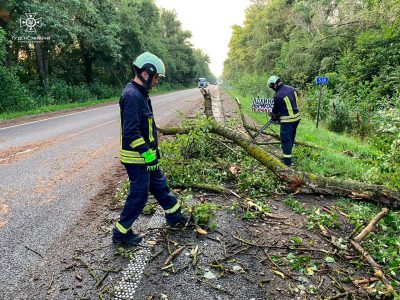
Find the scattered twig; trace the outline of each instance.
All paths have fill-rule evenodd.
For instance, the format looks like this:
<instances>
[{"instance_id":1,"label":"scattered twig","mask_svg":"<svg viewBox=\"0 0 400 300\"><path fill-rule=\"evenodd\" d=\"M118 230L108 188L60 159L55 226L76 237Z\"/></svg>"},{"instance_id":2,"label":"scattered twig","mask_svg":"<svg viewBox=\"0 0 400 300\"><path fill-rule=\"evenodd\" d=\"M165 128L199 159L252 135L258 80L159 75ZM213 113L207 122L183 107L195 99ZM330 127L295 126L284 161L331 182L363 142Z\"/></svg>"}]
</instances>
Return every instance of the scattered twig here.
<instances>
[{"instance_id":1,"label":"scattered twig","mask_svg":"<svg viewBox=\"0 0 400 300\"><path fill-rule=\"evenodd\" d=\"M383 208L370 222L362 231L361 233L354 238L354 240L349 240L352 245L360 254L364 259L374 270L374 275L380 279L387 289L389 293L393 293L394 289L390 282L386 277L383 271L381 266L377 263L375 261L363 247L358 243L367 235L371 232L374 227L389 211L387 208Z\"/></svg>"},{"instance_id":2,"label":"scattered twig","mask_svg":"<svg viewBox=\"0 0 400 300\"><path fill-rule=\"evenodd\" d=\"M38 252L32 249L25 245L24 246L25 248L31 251L36 254L42 258L44 257Z\"/></svg>"},{"instance_id":3,"label":"scattered twig","mask_svg":"<svg viewBox=\"0 0 400 300\"><path fill-rule=\"evenodd\" d=\"M186 246L182 246L178 248L173 252L171 254L166 260L164 263L164 267L165 266L171 263L176 256L184 250Z\"/></svg>"},{"instance_id":4,"label":"scattered twig","mask_svg":"<svg viewBox=\"0 0 400 300\"><path fill-rule=\"evenodd\" d=\"M268 252L265 248L264 251L264 252L267 258L271 264L283 274L287 276L289 278L293 279L297 280L291 276L291 275L287 273L283 270L273 261Z\"/></svg>"},{"instance_id":5,"label":"scattered twig","mask_svg":"<svg viewBox=\"0 0 400 300\"><path fill-rule=\"evenodd\" d=\"M324 236L328 236L329 235L328 230L324 225L320 224L319 223L319 227L321 231Z\"/></svg>"},{"instance_id":6,"label":"scattered twig","mask_svg":"<svg viewBox=\"0 0 400 300\"><path fill-rule=\"evenodd\" d=\"M48 295L51 291L52 286L54 282L54 275L53 273L51 279L48 289L47 293Z\"/></svg>"},{"instance_id":7,"label":"scattered twig","mask_svg":"<svg viewBox=\"0 0 400 300\"><path fill-rule=\"evenodd\" d=\"M106 279L110 272L108 271L107 271L102 278L102 279L99 280L96 285L96 288L100 287L104 280Z\"/></svg>"},{"instance_id":8,"label":"scattered twig","mask_svg":"<svg viewBox=\"0 0 400 300\"><path fill-rule=\"evenodd\" d=\"M385 208L383 208L370 222L354 239L355 242L360 242L371 232L374 227L389 211L389 209Z\"/></svg>"},{"instance_id":9,"label":"scattered twig","mask_svg":"<svg viewBox=\"0 0 400 300\"><path fill-rule=\"evenodd\" d=\"M220 186L208 184L192 183L185 182L185 184L177 184L179 183L173 184L173 188L177 188L186 189L190 188L195 189L201 190L210 191L218 193L227 194L232 194L232 191Z\"/></svg>"},{"instance_id":10,"label":"scattered twig","mask_svg":"<svg viewBox=\"0 0 400 300\"><path fill-rule=\"evenodd\" d=\"M91 276L95 279L96 285L98 284L99 280L99 279L96 273L89 264L85 262L82 258L78 257L76 259L80 261L88 270Z\"/></svg>"},{"instance_id":11,"label":"scattered twig","mask_svg":"<svg viewBox=\"0 0 400 300\"><path fill-rule=\"evenodd\" d=\"M204 284L205 284L219 291L227 294L231 296L231 297L235 297L233 296L235 295L230 292L221 288L210 283L206 281L199 278L197 278L197 280Z\"/></svg>"},{"instance_id":12,"label":"scattered twig","mask_svg":"<svg viewBox=\"0 0 400 300\"><path fill-rule=\"evenodd\" d=\"M369 264L373 267L374 271L374 275L379 278L386 287L389 292L391 293L395 290L394 289L390 282L386 277L382 270L381 266L375 262L375 261L369 254L360 244L353 240L350 240L350 242L353 246Z\"/></svg>"},{"instance_id":13,"label":"scattered twig","mask_svg":"<svg viewBox=\"0 0 400 300\"><path fill-rule=\"evenodd\" d=\"M356 226L349 236L349 239L353 238L353 236L357 233L360 228L361 228L362 224L358 223L360 224L357 224Z\"/></svg>"},{"instance_id":14,"label":"scattered twig","mask_svg":"<svg viewBox=\"0 0 400 300\"><path fill-rule=\"evenodd\" d=\"M151 262L164 252L164 250L160 250L160 251L156 253L150 257L149 262Z\"/></svg>"},{"instance_id":15,"label":"scattered twig","mask_svg":"<svg viewBox=\"0 0 400 300\"><path fill-rule=\"evenodd\" d=\"M247 200L246 204L248 205L246 206L253 208L261 213L266 216L273 219L287 219L287 217L280 216L274 215L263 210L264 209L252 201L251 200Z\"/></svg>"},{"instance_id":16,"label":"scattered twig","mask_svg":"<svg viewBox=\"0 0 400 300\"><path fill-rule=\"evenodd\" d=\"M197 245L192 249L191 253L192 257L192 266L196 266L196 265L198 261L198 252L199 246Z\"/></svg>"},{"instance_id":17,"label":"scattered twig","mask_svg":"<svg viewBox=\"0 0 400 300\"><path fill-rule=\"evenodd\" d=\"M341 293L335 296L328 298L326 299L330 300L333 300L342 298L346 297L351 293L349 292L343 292L345 293Z\"/></svg>"},{"instance_id":18,"label":"scattered twig","mask_svg":"<svg viewBox=\"0 0 400 300\"><path fill-rule=\"evenodd\" d=\"M253 242L245 240L232 234L232 237L241 242L248 245L261 248L278 249L285 249L295 251L300 251L317 252L321 252L325 254L332 254L332 252L327 250L314 248L296 247L291 247L287 245L283 246L265 245L253 243Z\"/></svg>"},{"instance_id":19,"label":"scattered twig","mask_svg":"<svg viewBox=\"0 0 400 300\"><path fill-rule=\"evenodd\" d=\"M372 278L368 278L355 280L352 281L355 286L359 286L360 285L373 283L373 282L381 280L377 277L370 277Z\"/></svg>"},{"instance_id":20,"label":"scattered twig","mask_svg":"<svg viewBox=\"0 0 400 300\"><path fill-rule=\"evenodd\" d=\"M341 283L332 276L330 275L328 275L328 276L336 286L341 292L346 292L346 290L341 284Z\"/></svg>"}]
</instances>

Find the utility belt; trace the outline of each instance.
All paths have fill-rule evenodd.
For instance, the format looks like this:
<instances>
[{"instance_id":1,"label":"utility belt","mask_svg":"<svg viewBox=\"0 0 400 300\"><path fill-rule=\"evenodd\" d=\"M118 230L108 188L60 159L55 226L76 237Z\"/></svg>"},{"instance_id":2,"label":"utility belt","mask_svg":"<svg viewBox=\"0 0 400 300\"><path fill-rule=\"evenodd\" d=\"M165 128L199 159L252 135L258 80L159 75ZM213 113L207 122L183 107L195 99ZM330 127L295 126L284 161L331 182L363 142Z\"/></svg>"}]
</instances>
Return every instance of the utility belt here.
<instances>
[{"instance_id":1,"label":"utility belt","mask_svg":"<svg viewBox=\"0 0 400 300\"><path fill-rule=\"evenodd\" d=\"M297 113L290 116L280 116L280 123L289 123L299 121L301 118L300 112Z\"/></svg>"}]
</instances>

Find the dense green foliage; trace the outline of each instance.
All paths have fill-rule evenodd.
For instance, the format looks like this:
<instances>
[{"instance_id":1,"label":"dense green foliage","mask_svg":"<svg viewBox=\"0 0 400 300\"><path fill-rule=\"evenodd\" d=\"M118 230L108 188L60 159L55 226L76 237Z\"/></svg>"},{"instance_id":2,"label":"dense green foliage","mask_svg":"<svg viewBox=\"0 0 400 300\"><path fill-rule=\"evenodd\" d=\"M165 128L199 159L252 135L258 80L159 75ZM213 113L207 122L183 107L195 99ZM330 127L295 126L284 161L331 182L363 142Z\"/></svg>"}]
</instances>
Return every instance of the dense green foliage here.
<instances>
[{"instance_id":1,"label":"dense green foliage","mask_svg":"<svg viewBox=\"0 0 400 300\"><path fill-rule=\"evenodd\" d=\"M321 75L329 77L330 81L328 86L324 88L321 106L321 117L324 125L330 130L355 134L370 140L383 153L373 158L376 165L365 174L373 181L382 182L382 174L386 174L392 183L398 182L400 177L400 35L400 2L396 0L381 1L365 0L358 1L344 0L329 1L321 0L294 1L276 0L254 0L247 10L244 26L234 26L229 48L229 54L224 66L224 79L243 96L250 98L257 96L265 97L274 95L266 86L267 78L274 73L280 75L286 83L296 87L300 92L302 100L301 107L312 119L316 119L319 88L314 85L314 78Z\"/></svg>"},{"instance_id":2,"label":"dense green foliage","mask_svg":"<svg viewBox=\"0 0 400 300\"><path fill-rule=\"evenodd\" d=\"M73 0L27 1L14 1L0 1L0 95L0 113L12 111L32 109L46 105L85 101L89 99L107 98L118 95L125 84L131 77L131 63L136 56L145 51L150 51L162 58L166 66L166 78L160 82L161 90L172 88L194 85L198 77L213 77L208 67L210 58L200 50L193 48L189 41L191 35L190 31L183 30L175 12L157 8L153 0L137 0L97 1L93 0L77 1ZM27 32L28 28L20 23L28 19L27 13L34 13L34 19L41 22L35 26L33 32ZM44 37L40 43L29 41L34 37Z\"/></svg>"},{"instance_id":3,"label":"dense green foliage","mask_svg":"<svg viewBox=\"0 0 400 300\"><path fill-rule=\"evenodd\" d=\"M380 122L382 114L393 114L394 109L399 117L400 101L400 4L397 0L381 1L366 0L354 2L349 0L331 1L320 0L296 1L273 0L269 1L257 0L248 8L243 28L235 25L230 45L229 56L225 63L224 78L241 89L250 96L266 95L266 79L269 75L278 74L288 83L302 90L305 101L304 108L315 118L318 89L312 85L316 75L327 75L331 79L322 104L322 117L330 128L336 131L354 131L362 135L366 134ZM399 133L398 129L392 135L391 140Z\"/></svg>"},{"instance_id":4,"label":"dense green foliage","mask_svg":"<svg viewBox=\"0 0 400 300\"><path fill-rule=\"evenodd\" d=\"M238 147L228 147L221 141L217 135L208 133L208 119L200 117L194 120L184 120L182 124L196 127L188 134L177 135L175 139L171 140L163 140L160 146L163 156L161 160L161 164L171 186L191 186L191 184L205 184L230 186L234 184L241 193L254 197L261 195L269 195L273 193L277 187L277 181L273 174L261 167L260 163L249 157L245 151Z\"/></svg>"}]
</instances>

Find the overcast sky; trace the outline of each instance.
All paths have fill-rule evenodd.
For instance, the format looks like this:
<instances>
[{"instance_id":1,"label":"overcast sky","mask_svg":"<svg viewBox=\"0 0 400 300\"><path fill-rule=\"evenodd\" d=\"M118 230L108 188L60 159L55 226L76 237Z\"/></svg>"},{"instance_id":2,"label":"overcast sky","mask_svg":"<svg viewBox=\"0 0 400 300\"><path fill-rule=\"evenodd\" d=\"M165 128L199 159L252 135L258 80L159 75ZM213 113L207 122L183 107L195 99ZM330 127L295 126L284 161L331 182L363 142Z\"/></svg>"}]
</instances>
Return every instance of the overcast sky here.
<instances>
[{"instance_id":1,"label":"overcast sky","mask_svg":"<svg viewBox=\"0 0 400 300\"><path fill-rule=\"evenodd\" d=\"M181 21L183 29L188 30L192 32L192 42L195 48L199 48L209 55L211 60L210 69L216 76L222 75L223 66L223 62L226 58L228 50L228 45L232 34L231 26L235 24L242 26L246 9L249 4L249 0L155 0L157 6L176 11L178 19Z\"/></svg>"}]
</instances>

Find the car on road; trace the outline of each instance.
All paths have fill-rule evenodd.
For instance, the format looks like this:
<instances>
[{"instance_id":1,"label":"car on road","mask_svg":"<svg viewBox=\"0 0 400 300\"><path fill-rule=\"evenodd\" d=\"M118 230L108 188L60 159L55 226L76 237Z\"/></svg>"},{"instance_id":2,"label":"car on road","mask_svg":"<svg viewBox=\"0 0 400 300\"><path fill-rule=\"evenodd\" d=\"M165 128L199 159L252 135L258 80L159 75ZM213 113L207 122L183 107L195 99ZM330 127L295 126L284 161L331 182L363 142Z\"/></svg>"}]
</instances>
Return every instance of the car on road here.
<instances>
[{"instance_id":1,"label":"car on road","mask_svg":"<svg viewBox=\"0 0 400 300\"><path fill-rule=\"evenodd\" d=\"M198 87L201 88L206 88L208 85L207 79L205 78L198 78Z\"/></svg>"}]
</instances>

